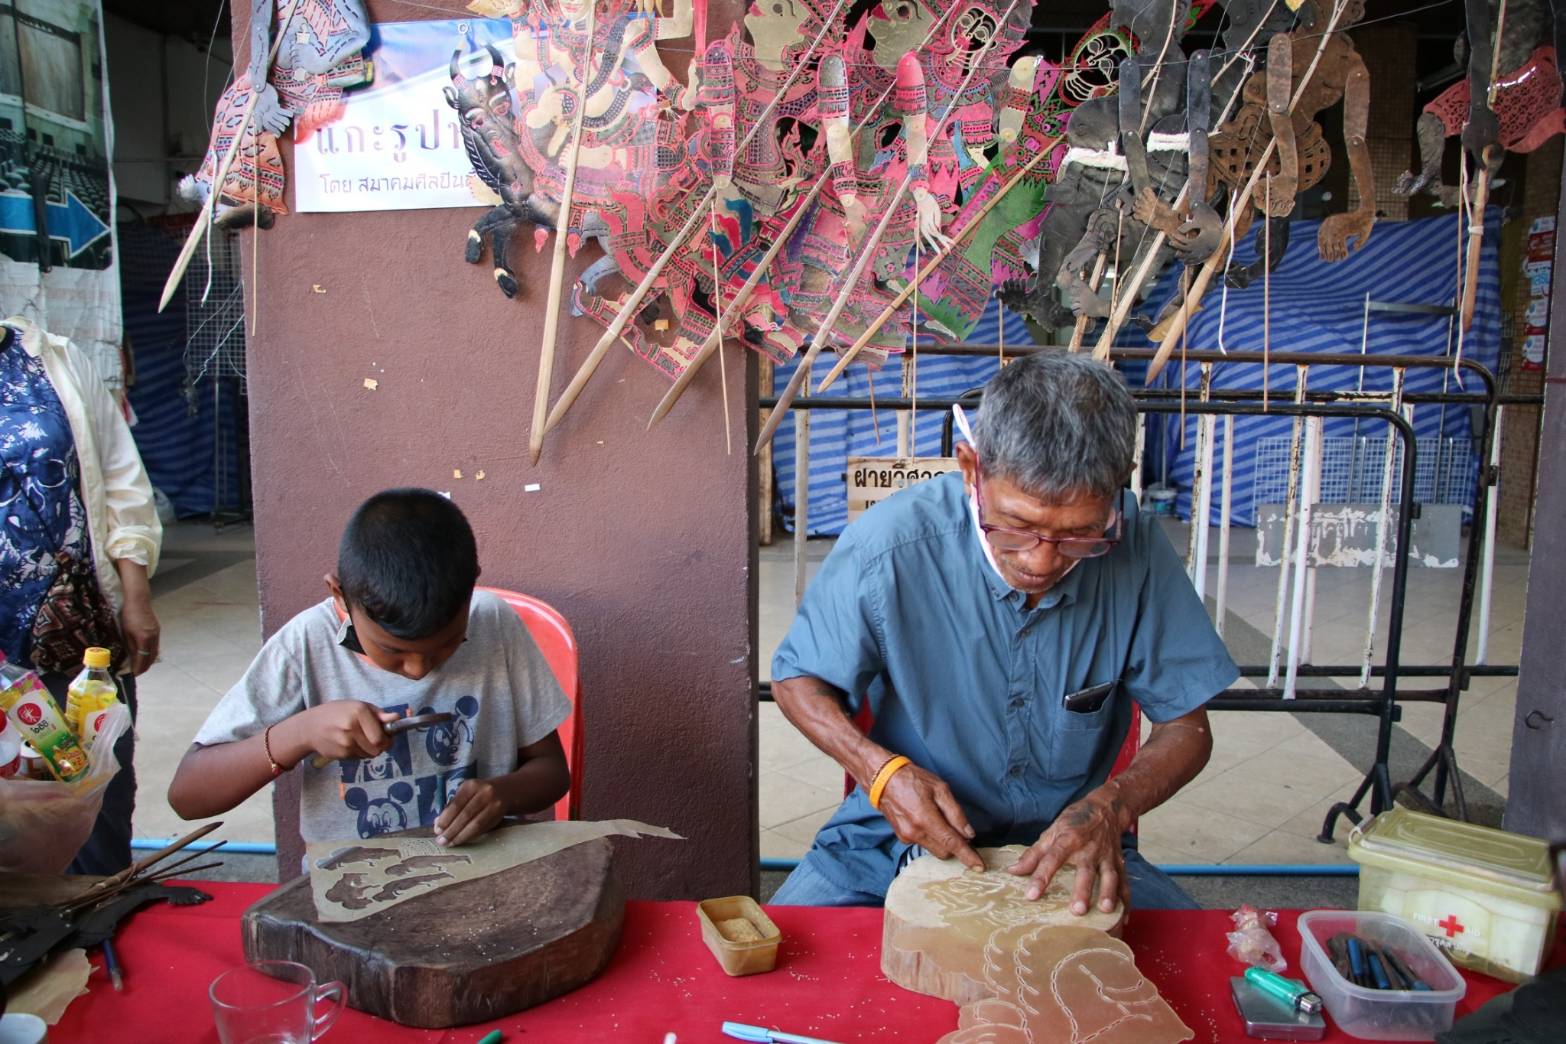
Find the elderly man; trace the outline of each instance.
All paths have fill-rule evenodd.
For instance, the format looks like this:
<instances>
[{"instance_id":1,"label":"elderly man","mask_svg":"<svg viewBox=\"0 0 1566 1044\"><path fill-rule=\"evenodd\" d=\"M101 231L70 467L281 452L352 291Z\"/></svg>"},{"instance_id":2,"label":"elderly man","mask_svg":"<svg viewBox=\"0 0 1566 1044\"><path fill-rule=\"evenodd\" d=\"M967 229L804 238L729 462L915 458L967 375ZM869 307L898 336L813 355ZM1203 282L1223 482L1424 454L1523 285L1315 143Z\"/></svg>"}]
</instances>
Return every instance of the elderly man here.
<instances>
[{"instance_id":1,"label":"elderly man","mask_svg":"<svg viewBox=\"0 0 1566 1044\"><path fill-rule=\"evenodd\" d=\"M1138 856L1128 827L1199 774L1211 752L1205 703L1239 676L1169 543L1123 488L1132 468L1136 417L1133 401L1116 372L1086 356L1049 351L1018 359L987 384L971 442L957 447L961 471L899 492L847 528L811 586L772 667L775 700L791 722L858 782L772 901L800 905L878 905L898 869L921 850L981 868L975 846L1019 843L1030 846L1009 871L1033 878L1026 894L1036 899L1061 867L1077 868L1072 910L1083 915L1095 898L1108 911L1118 897L1143 907L1193 906L1177 885ZM1128 727L1132 700L1153 724L1130 767L1107 779ZM867 704L874 721L866 735L850 717Z\"/></svg>"}]
</instances>

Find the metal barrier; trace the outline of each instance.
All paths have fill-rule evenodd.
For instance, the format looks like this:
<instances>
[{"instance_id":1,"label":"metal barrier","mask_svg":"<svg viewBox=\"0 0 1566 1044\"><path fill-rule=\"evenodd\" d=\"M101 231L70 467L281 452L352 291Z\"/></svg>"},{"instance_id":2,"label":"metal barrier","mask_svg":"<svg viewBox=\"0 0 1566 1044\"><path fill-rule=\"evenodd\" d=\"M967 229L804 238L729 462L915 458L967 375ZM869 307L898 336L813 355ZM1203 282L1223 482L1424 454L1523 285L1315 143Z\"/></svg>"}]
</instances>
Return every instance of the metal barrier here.
<instances>
[{"instance_id":1,"label":"metal barrier","mask_svg":"<svg viewBox=\"0 0 1566 1044\"><path fill-rule=\"evenodd\" d=\"M1368 796L1372 815L1389 807L1398 796L1429 811L1442 811L1449 782L1459 819L1469 817L1453 745L1459 699L1475 676L1516 676L1517 665L1472 665L1467 662L1467 645L1481 564L1493 551L1490 503L1499 472L1492 452L1502 404L1539 404L1541 396L1500 396L1494 374L1474 361L1419 356L1377 356L1354 353L1321 353L1188 351L1183 359L1204 368L1201 391L1142 388L1131 391L1142 414L1213 416L1292 416L1302 420L1333 417L1386 423L1402 455L1386 650L1382 664L1371 663L1370 649L1360 665L1310 665L1290 662L1288 685L1277 687L1278 657L1277 635L1270 664L1241 666L1242 677L1271 679L1265 688L1228 689L1209 702L1208 709L1363 714L1378 718L1374 760L1350 799L1332 806L1318 839L1330 843L1338 815L1361 823L1360 806ZM1400 660L1412 524L1420 509L1414 494L1419 442L1401 407L1418 404L1478 407L1479 480L1476 484L1452 653L1449 663L1404 665ZM1308 391L1308 385L1293 402L1252 389L1211 388L1210 367L1221 362L1311 366L1354 366L1392 371L1392 391ZM1393 785L1388 764L1392 731L1404 702L1444 703L1442 734L1425 764L1408 781ZM950 407L957 402L975 403L979 389L956 398L876 398L801 395L789 409L946 410L941 449L949 456L954 448ZM1455 369L1482 383L1482 391L1402 392L1403 377L1409 369ZM995 355L996 345L920 345L925 355ZM1297 678L1357 676L1361 683L1354 689L1298 687ZM1116 349L1114 360L1132 362L1152 359L1153 349ZM1404 681L1417 678L1443 679L1441 688L1405 688ZM1015 356L1060 346L1007 346L1006 353ZM760 700L771 700L770 683L757 683ZM1432 798L1419 789L1434 771ZM776 407L776 397L762 397L760 407ZM1291 568L1286 546L1281 569ZM1379 691L1371 689L1370 679L1380 679ZM1387 507L1390 482L1381 502Z\"/></svg>"}]
</instances>

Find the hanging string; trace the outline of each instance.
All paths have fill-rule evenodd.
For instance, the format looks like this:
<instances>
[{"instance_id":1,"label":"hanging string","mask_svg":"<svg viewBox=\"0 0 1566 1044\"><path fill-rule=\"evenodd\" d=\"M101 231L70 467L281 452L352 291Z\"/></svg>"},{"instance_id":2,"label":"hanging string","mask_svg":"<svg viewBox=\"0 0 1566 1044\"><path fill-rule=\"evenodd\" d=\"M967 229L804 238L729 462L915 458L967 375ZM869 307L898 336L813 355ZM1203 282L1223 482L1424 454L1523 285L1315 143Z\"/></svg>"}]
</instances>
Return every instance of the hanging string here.
<instances>
[{"instance_id":1,"label":"hanging string","mask_svg":"<svg viewBox=\"0 0 1566 1044\"><path fill-rule=\"evenodd\" d=\"M1180 412L1181 452L1185 449L1186 437L1186 396L1188 384L1187 373L1187 334L1189 323L1182 325L1180 351L1180 381L1181 391ZM1181 265L1181 300L1183 301L1189 292L1191 282L1190 267Z\"/></svg>"},{"instance_id":2,"label":"hanging string","mask_svg":"<svg viewBox=\"0 0 1566 1044\"><path fill-rule=\"evenodd\" d=\"M1263 318L1263 412L1267 411L1269 404L1270 380L1270 287L1272 266L1271 257L1271 171L1265 173L1265 207L1263 215L1263 301L1264 305Z\"/></svg>"},{"instance_id":3,"label":"hanging string","mask_svg":"<svg viewBox=\"0 0 1566 1044\"><path fill-rule=\"evenodd\" d=\"M257 141L257 153L252 166L252 185L253 207L251 283L250 336L255 337L258 312L259 270L259 217L261 208L259 186L260 148L258 139L252 139Z\"/></svg>"},{"instance_id":4,"label":"hanging string","mask_svg":"<svg viewBox=\"0 0 1566 1044\"><path fill-rule=\"evenodd\" d=\"M1006 362L1005 357L1005 321L1006 309L1003 303L997 300L997 334L998 362L1000 366L1004 367Z\"/></svg>"},{"instance_id":5,"label":"hanging string","mask_svg":"<svg viewBox=\"0 0 1566 1044\"><path fill-rule=\"evenodd\" d=\"M917 427L917 382L919 314L919 280L918 275L922 268L921 261L921 239L916 235L914 245L914 282L911 300L911 365L905 369L905 385L910 402L908 450L910 456L918 456Z\"/></svg>"},{"instance_id":6,"label":"hanging string","mask_svg":"<svg viewBox=\"0 0 1566 1044\"><path fill-rule=\"evenodd\" d=\"M869 391L868 395L874 443L879 450L882 444L876 400L875 377L875 372L870 372L868 384Z\"/></svg>"}]
</instances>

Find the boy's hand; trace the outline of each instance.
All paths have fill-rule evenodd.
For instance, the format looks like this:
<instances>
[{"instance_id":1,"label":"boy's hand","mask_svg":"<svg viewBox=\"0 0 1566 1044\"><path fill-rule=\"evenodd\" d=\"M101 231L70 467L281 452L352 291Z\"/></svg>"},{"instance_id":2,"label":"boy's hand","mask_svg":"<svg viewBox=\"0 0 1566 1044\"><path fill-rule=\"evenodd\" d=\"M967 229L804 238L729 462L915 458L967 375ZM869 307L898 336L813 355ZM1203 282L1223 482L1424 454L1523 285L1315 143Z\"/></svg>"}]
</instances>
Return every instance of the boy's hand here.
<instances>
[{"instance_id":1,"label":"boy's hand","mask_svg":"<svg viewBox=\"0 0 1566 1044\"><path fill-rule=\"evenodd\" d=\"M381 710L366 702L354 700L334 700L319 705L305 712L308 717L306 741L319 756L327 759L372 758L388 750L394 741L385 731L385 724L397 720L399 714Z\"/></svg>"},{"instance_id":2,"label":"boy's hand","mask_svg":"<svg viewBox=\"0 0 1566 1044\"><path fill-rule=\"evenodd\" d=\"M448 846L457 846L481 836L497 826L505 814L505 804L493 781L469 779L463 782L436 820L435 827L437 843Z\"/></svg>"}]
</instances>

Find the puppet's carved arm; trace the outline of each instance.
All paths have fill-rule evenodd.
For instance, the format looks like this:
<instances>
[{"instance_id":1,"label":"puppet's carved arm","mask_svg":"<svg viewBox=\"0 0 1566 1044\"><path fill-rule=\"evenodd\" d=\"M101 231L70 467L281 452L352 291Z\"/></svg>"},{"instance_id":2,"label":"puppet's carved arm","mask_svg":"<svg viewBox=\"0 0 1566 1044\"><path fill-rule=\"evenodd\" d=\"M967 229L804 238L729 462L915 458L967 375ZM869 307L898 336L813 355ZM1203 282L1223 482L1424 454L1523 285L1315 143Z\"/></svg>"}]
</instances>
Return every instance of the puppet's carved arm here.
<instances>
[{"instance_id":1,"label":"puppet's carved arm","mask_svg":"<svg viewBox=\"0 0 1566 1044\"><path fill-rule=\"evenodd\" d=\"M1366 136L1370 103L1370 78L1363 59L1355 53L1346 81L1344 93L1344 127L1346 149L1356 190L1359 196L1359 206L1355 211L1330 216L1322 223L1318 235L1318 247L1321 258L1327 261L1342 260L1353 249L1361 248L1369 238L1375 219L1375 190L1373 169Z\"/></svg>"},{"instance_id":2,"label":"puppet's carved arm","mask_svg":"<svg viewBox=\"0 0 1566 1044\"><path fill-rule=\"evenodd\" d=\"M867 219L866 208L858 198L858 184L849 119L850 110L846 68L841 55L825 55L818 67L818 108L826 134L832 187L845 213L851 236L856 240L863 234Z\"/></svg>"},{"instance_id":3,"label":"puppet's carved arm","mask_svg":"<svg viewBox=\"0 0 1566 1044\"><path fill-rule=\"evenodd\" d=\"M997 135L1002 157L1007 156L1018 141L1031 104L1033 88L1041 58L1037 56L1026 56L1018 60L1009 73L1007 90L1004 103L998 119Z\"/></svg>"},{"instance_id":4,"label":"puppet's carved arm","mask_svg":"<svg viewBox=\"0 0 1566 1044\"><path fill-rule=\"evenodd\" d=\"M901 113L905 139L905 152L910 190L915 202L917 216L916 235L925 249L939 249L949 241L941 231L941 213L939 204L929 190L927 120L927 98L923 70L915 53L909 52L899 60L896 85L898 109Z\"/></svg>"},{"instance_id":5,"label":"puppet's carved arm","mask_svg":"<svg viewBox=\"0 0 1566 1044\"><path fill-rule=\"evenodd\" d=\"M1269 184L1258 185L1256 200L1271 216L1284 216L1292 212L1298 188L1298 150L1290 107L1293 78L1291 37L1281 33L1272 38L1269 44L1266 84L1269 121L1274 136L1279 163L1279 173L1273 176Z\"/></svg>"}]
</instances>

